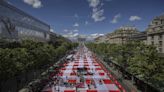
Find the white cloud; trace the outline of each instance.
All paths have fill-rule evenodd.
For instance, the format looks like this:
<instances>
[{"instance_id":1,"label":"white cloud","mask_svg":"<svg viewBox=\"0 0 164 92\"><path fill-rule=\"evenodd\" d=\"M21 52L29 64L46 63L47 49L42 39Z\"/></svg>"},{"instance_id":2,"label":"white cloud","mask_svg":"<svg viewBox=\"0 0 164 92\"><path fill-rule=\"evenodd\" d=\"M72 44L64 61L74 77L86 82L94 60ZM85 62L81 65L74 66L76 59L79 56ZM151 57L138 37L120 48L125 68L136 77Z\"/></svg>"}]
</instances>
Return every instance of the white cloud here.
<instances>
[{"instance_id":1,"label":"white cloud","mask_svg":"<svg viewBox=\"0 0 164 92\"><path fill-rule=\"evenodd\" d=\"M111 22L111 23L116 24L114 23L118 23L118 19L121 18L121 14L116 14L118 15L115 15Z\"/></svg>"},{"instance_id":2,"label":"white cloud","mask_svg":"<svg viewBox=\"0 0 164 92\"><path fill-rule=\"evenodd\" d=\"M72 34L80 31L77 29L71 30L65 29L63 30L65 33Z\"/></svg>"},{"instance_id":3,"label":"white cloud","mask_svg":"<svg viewBox=\"0 0 164 92\"><path fill-rule=\"evenodd\" d=\"M92 39L99 37L100 36L104 36L104 34L94 33L95 34L90 34L90 38L94 38Z\"/></svg>"},{"instance_id":4,"label":"white cloud","mask_svg":"<svg viewBox=\"0 0 164 92\"><path fill-rule=\"evenodd\" d=\"M80 31L76 29L74 30L73 31L73 32L77 32Z\"/></svg>"},{"instance_id":5,"label":"white cloud","mask_svg":"<svg viewBox=\"0 0 164 92\"><path fill-rule=\"evenodd\" d=\"M62 35L63 37L70 38L70 35L69 34L66 34Z\"/></svg>"},{"instance_id":6,"label":"white cloud","mask_svg":"<svg viewBox=\"0 0 164 92\"><path fill-rule=\"evenodd\" d=\"M79 25L80 24L76 23L72 26L77 27L79 27Z\"/></svg>"},{"instance_id":7,"label":"white cloud","mask_svg":"<svg viewBox=\"0 0 164 92\"><path fill-rule=\"evenodd\" d=\"M74 15L75 18L79 18L79 15L77 14Z\"/></svg>"},{"instance_id":8,"label":"white cloud","mask_svg":"<svg viewBox=\"0 0 164 92\"><path fill-rule=\"evenodd\" d=\"M78 33L74 33L73 36L74 37L78 36L80 34Z\"/></svg>"},{"instance_id":9,"label":"white cloud","mask_svg":"<svg viewBox=\"0 0 164 92\"><path fill-rule=\"evenodd\" d=\"M69 35L73 35L73 32L72 31L67 34Z\"/></svg>"},{"instance_id":10,"label":"white cloud","mask_svg":"<svg viewBox=\"0 0 164 92\"><path fill-rule=\"evenodd\" d=\"M85 25L88 25L90 23L87 21L85 21Z\"/></svg>"},{"instance_id":11,"label":"white cloud","mask_svg":"<svg viewBox=\"0 0 164 92\"><path fill-rule=\"evenodd\" d=\"M105 4L100 2L102 1L98 0L86 0L89 2L89 6L92 7L92 16L91 17L95 22L102 21L105 19L104 13L104 9L102 9L102 6Z\"/></svg>"},{"instance_id":12,"label":"white cloud","mask_svg":"<svg viewBox=\"0 0 164 92\"><path fill-rule=\"evenodd\" d=\"M51 27L50 32L54 32L54 28L53 30Z\"/></svg>"},{"instance_id":13,"label":"white cloud","mask_svg":"<svg viewBox=\"0 0 164 92\"><path fill-rule=\"evenodd\" d=\"M97 33L93 33L95 34L91 34L91 36L97 36L99 34Z\"/></svg>"},{"instance_id":14,"label":"white cloud","mask_svg":"<svg viewBox=\"0 0 164 92\"><path fill-rule=\"evenodd\" d=\"M69 32L69 30L68 29L64 29L64 32Z\"/></svg>"},{"instance_id":15,"label":"white cloud","mask_svg":"<svg viewBox=\"0 0 164 92\"><path fill-rule=\"evenodd\" d=\"M71 39L77 40L77 37L80 37L78 36L86 38L88 40L92 40L100 36L104 36L104 34L96 33L87 35L83 35L78 33L73 33L75 34L64 34L63 36L67 38L73 40Z\"/></svg>"},{"instance_id":16,"label":"white cloud","mask_svg":"<svg viewBox=\"0 0 164 92\"><path fill-rule=\"evenodd\" d=\"M103 8L102 10L97 10L96 12L95 9L93 13L92 14L92 18L93 18L95 22L102 21L106 18L103 16L104 12Z\"/></svg>"},{"instance_id":17,"label":"white cloud","mask_svg":"<svg viewBox=\"0 0 164 92\"><path fill-rule=\"evenodd\" d=\"M93 37L99 36L98 35L98 33L95 33L90 35Z\"/></svg>"},{"instance_id":18,"label":"white cloud","mask_svg":"<svg viewBox=\"0 0 164 92\"><path fill-rule=\"evenodd\" d=\"M100 0L88 0L90 8L91 7L96 7L100 4Z\"/></svg>"},{"instance_id":19,"label":"white cloud","mask_svg":"<svg viewBox=\"0 0 164 92\"><path fill-rule=\"evenodd\" d=\"M99 34L99 36L104 36L104 34Z\"/></svg>"},{"instance_id":20,"label":"white cloud","mask_svg":"<svg viewBox=\"0 0 164 92\"><path fill-rule=\"evenodd\" d=\"M32 6L34 8L39 8L43 6L41 0L23 0L24 2L25 3Z\"/></svg>"},{"instance_id":21,"label":"white cloud","mask_svg":"<svg viewBox=\"0 0 164 92\"><path fill-rule=\"evenodd\" d=\"M129 20L132 21L134 21L141 20L141 17L137 16L130 16Z\"/></svg>"},{"instance_id":22,"label":"white cloud","mask_svg":"<svg viewBox=\"0 0 164 92\"><path fill-rule=\"evenodd\" d=\"M68 38L75 38L80 34L78 33L73 33L71 32L67 34L62 35L65 37Z\"/></svg>"}]
</instances>

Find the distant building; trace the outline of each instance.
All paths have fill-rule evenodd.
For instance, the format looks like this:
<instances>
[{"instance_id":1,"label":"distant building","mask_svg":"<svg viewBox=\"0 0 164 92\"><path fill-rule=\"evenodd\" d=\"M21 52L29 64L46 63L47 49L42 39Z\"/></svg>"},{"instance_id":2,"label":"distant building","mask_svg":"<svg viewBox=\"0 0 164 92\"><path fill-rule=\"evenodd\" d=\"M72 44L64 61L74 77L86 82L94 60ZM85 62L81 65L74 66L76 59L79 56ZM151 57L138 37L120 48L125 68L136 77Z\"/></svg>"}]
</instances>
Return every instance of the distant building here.
<instances>
[{"instance_id":1,"label":"distant building","mask_svg":"<svg viewBox=\"0 0 164 92\"><path fill-rule=\"evenodd\" d=\"M106 35L107 37L107 42L114 44L124 44L128 42L129 40L130 42L130 38L134 35L139 34L139 32L135 27L129 26L122 26L124 27L120 27L120 28L115 30L115 31L111 33Z\"/></svg>"},{"instance_id":2,"label":"distant building","mask_svg":"<svg viewBox=\"0 0 164 92\"><path fill-rule=\"evenodd\" d=\"M162 16L155 17L149 25L145 32L139 32L135 27L131 27L127 26L121 27L113 32L108 34L104 36L101 36L95 39L95 42L101 43L102 42L106 42L114 44L123 44L128 42L129 41L141 41L148 45L153 45L157 47L158 52L163 54L164 52L164 15L160 15Z\"/></svg>"},{"instance_id":3,"label":"distant building","mask_svg":"<svg viewBox=\"0 0 164 92\"><path fill-rule=\"evenodd\" d=\"M49 34L50 30L50 26L43 22L27 14L13 6L9 4L4 1L0 1L0 39L7 39L12 40L10 39L15 40L30 39L40 41L48 41L50 38Z\"/></svg>"},{"instance_id":4,"label":"distant building","mask_svg":"<svg viewBox=\"0 0 164 92\"><path fill-rule=\"evenodd\" d=\"M98 43L105 43L107 39L106 36L100 36L94 39L94 41Z\"/></svg>"},{"instance_id":5,"label":"distant building","mask_svg":"<svg viewBox=\"0 0 164 92\"><path fill-rule=\"evenodd\" d=\"M147 42L149 45L153 45L157 47L157 49L159 52L160 53L164 53L164 15L160 15L162 16L157 16L159 17L154 18L150 24L147 29L147 36L148 34L147 38Z\"/></svg>"},{"instance_id":6,"label":"distant building","mask_svg":"<svg viewBox=\"0 0 164 92\"><path fill-rule=\"evenodd\" d=\"M84 35L78 35L76 38L77 41L75 42L86 42L87 38L86 40L87 37Z\"/></svg>"},{"instance_id":7,"label":"distant building","mask_svg":"<svg viewBox=\"0 0 164 92\"><path fill-rule=\"evenodd\" d=\"M86 40L86 38L80 37L77 38L78 42L85 42Z\"/></svg>"},{"instance_id":8,"label":"distant building","mask_svg":"<svg viewBox=\"0 0 164 92\"><path fill-rule=\"evenodd\" d=\"M147 44L147 34L144 30L144 32L141 32L137 34L132 35L130 38L131 41L140 41L146 44Z\"/></svg>"}]
</instances>

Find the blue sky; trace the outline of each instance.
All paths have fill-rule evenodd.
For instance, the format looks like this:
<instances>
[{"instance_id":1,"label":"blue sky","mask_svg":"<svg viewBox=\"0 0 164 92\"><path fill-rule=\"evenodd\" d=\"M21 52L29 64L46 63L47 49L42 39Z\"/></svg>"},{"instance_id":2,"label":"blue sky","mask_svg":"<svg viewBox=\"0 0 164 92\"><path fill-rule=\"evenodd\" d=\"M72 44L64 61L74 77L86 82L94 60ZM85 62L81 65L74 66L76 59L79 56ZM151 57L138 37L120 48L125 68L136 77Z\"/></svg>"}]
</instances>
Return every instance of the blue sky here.
<instances>
[{"instance_id":1,"label":"blue sky","mask_svg":"<svg viewBox=\"0 0 164 92\"><path fill-rule=\"evenodd\" d=\"M55 33L75 36L79 34L90 35L100 35L108 33L113 31L119 27L125 25L133 25L137 27L140 31L144 31L147 27L150 22L155 16L160 16L158 15L164 14L164 0L8 0L11 4L33 16L45 22L50 25L54 29Z\"/></svg>"}]
</instances>

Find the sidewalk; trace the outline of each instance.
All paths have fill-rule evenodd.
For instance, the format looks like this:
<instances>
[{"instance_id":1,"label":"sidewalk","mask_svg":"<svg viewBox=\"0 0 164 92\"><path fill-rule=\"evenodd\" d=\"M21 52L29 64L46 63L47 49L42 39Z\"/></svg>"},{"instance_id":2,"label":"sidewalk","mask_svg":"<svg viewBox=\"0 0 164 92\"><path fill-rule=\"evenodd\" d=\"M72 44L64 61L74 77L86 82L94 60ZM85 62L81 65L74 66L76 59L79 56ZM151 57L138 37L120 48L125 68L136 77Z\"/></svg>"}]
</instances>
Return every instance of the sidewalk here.
<instances>
[{"instance_id":1,"label":"sidewalk","mask_svg":"<svg viewBox=\"0 0 164 92\"><path fill-rule=\"evenodd\" d=\"M116 79L117 80L118 80L123 87L124 87L127 92L142 92L140 91L139 91L135 85L133 85L132 81L125 79L123 79L122 74L117 71L117 70L112 67L110 67L107 63L102 60L100 60L102 63L111 73Z\"/></svg>"}]
</instances>

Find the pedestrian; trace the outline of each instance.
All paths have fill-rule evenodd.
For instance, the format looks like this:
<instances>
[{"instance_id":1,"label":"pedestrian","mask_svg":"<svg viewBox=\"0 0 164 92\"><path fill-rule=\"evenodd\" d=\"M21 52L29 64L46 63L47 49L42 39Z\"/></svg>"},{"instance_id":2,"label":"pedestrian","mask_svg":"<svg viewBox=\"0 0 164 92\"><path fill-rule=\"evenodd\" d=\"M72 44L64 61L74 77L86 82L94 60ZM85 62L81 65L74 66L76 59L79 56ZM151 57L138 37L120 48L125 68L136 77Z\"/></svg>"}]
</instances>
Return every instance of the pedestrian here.
<instances>
[{"instance_id":1,"label":"pedestrian","mask_svg":"<svg viewBox=\"0 0 164 92\"><path fill-rule=\"evenodd\" d=\"M90 89L90 85L88 83L88 89Z\"/></svg>"}]
</instances>

